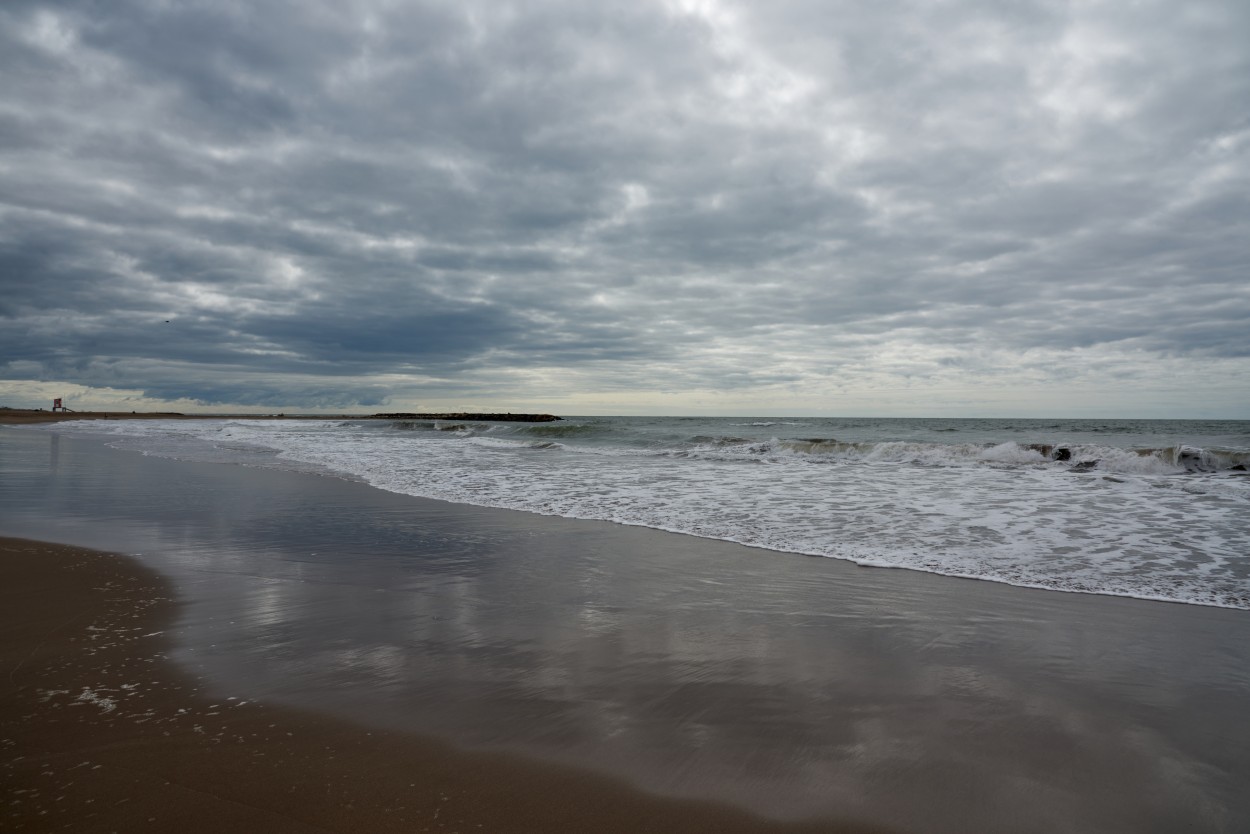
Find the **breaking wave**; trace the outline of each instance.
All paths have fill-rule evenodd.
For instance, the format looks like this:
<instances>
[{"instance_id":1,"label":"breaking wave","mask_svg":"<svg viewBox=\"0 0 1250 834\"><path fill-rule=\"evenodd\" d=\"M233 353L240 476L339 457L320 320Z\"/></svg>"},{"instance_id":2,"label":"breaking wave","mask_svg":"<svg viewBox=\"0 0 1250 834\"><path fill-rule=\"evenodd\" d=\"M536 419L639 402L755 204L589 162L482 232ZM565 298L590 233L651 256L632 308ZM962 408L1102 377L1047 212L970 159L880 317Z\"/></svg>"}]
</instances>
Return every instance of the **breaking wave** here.
<instances>
[{"instance_id":1,"label":"breaking wave","mask_svg":"<svg viewBox=\"0 0 1250 834\"><path fill-rule=\"evenodd\" d=\"M777 460L787 457L809 458L813 462L855 462L906 463L930 466L961 466L983 464L1030 466L1062 466L1079 471L1101 471L1126 474L1150 474L1244 472L1250 471L1250 453L1210 450L1184 445L1159 448L1128 449L1084 444L1018 444L1012 441L995 444L943 444L909 441L865 442L843 442L832 438L770 439L762 442L740 437L699 437L692 438L689 447L666 452L674 456L724 460L747 459Z\"/></svg>"}]
</instances>

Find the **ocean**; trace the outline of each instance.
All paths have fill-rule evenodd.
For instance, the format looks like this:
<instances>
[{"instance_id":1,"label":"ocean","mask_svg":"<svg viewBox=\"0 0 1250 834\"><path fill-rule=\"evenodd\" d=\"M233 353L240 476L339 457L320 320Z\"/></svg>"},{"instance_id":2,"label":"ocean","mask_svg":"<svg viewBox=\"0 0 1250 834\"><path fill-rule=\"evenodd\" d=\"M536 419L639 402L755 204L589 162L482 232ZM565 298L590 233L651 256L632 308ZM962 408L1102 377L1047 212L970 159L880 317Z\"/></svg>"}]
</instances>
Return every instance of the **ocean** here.
<instances>
[{"instance_id":1,"label":"ocean","mask_svg":"<svg viewBox=\"0 0 1250 834\"><path fill-rule=\"evenodd\" d=\"M600 520L734 542L769 551L835 558L866 566L898 568L1040 588L1250 610L1250 421L834 418L574 417L553 423L462 422L417 420L207 420L79 421L31 427L35 430L104 437L114 447L175 459L309 471L347 478L400 494L563 517Z\"/></svg>"}]
</instances>

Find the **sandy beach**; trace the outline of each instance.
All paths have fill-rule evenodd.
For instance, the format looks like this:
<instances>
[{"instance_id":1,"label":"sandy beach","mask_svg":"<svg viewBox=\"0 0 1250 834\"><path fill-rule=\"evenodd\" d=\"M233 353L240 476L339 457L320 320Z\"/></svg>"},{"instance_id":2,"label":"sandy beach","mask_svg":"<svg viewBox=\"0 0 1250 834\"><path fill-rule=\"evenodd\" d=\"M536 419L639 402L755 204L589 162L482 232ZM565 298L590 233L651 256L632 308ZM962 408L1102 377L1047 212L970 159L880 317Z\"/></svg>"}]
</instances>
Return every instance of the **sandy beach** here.
<instances>
[{"instance_id":1,"label":"sandy beach","mask_svg":"<svg viewBox=\"0 0 1250 834\"><path fill-rule=\"evenodd\" d=\"M880 831L825 821L803 825L766 821L732 808L653 797L593 774L508 757L461 753L433 740L371 731L317 714L229 697L207 697L198 681L167 660L168 629L177 609L168 583L148 569L115 554L5 537L0 540L0 585L3 589L0 658L5 674L0 711L0 755L4 784L3 829L15 831L477 831Z\"/></svg>"},{"instance_id":2,"label":"sandy beach","mask_svg":"<svg viewBox=\"0 0 1250 834\"><path fill-rule=\"evenodd\" d=\"M331 476L147 456L53 433L0 428L0 534L116 551L126 559L11 539L3 545L6 823L32 830L131 830L149 823L198 830L262 826L271 830L762 831L1239 832L1250 819L1250 727L1243 708L1250 691L1250 622L1243 611L1034 590L787 555L652 530L415 499Z\"/></svg>"}]
</instances>

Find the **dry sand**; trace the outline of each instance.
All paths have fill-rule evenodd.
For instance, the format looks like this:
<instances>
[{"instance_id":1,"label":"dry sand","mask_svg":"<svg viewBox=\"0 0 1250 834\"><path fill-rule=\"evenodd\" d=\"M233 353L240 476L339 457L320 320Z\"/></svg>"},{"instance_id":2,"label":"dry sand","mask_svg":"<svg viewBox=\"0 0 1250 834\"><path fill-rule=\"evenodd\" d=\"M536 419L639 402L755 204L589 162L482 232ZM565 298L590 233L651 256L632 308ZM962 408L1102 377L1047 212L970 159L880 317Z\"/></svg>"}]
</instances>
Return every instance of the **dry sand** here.
<instances>
[{"instance_id":1,"label":"dry sand","mask_svg":"<svg viewBox=\"0 0 1250 834\"><path fill-rule=\"evenodd\" d=\"M316 714L234 698L205 698L194 680L164 657L169 644L164 634L178 606L165 579L125 557L67 546L0 537L0 780L3 784L0 829L8 831L175 831L646 832L824 832L881 830L824 821L794 824L765 820L728 807L651 796L606 777L502 755L461 752L436 741L364 729Z\"/></svg>"}]
</instances>

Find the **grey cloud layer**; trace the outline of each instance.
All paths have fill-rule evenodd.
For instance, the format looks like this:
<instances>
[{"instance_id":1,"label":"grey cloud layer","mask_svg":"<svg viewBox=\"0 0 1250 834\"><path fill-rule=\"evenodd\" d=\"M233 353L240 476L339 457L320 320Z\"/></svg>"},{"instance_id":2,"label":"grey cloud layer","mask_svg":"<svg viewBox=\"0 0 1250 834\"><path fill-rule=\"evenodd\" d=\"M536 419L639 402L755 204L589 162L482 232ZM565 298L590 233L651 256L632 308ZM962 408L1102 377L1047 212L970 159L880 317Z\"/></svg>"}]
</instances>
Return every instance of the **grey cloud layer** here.
<instances>
[{"instance_id":1,"label":"grey cloud layer","mask_svg":"<svg viewBox=\"0 0 1250 834\"><path fill-rule=\"evenodd\" d=\"M1250 357L1250 8L1241 2L1153 3L536 3L130 3L6 3L0 11L0 377L57 379L218 403L343 405L385 402L390 386L485 395L506 390L517 372L564 369L589 386L722 390L853 378L877 385L918 376L1028 368L1027 352L1096 351L1121 374L1149 374L1152 358Z\"/></svg>"}]
</instances>

